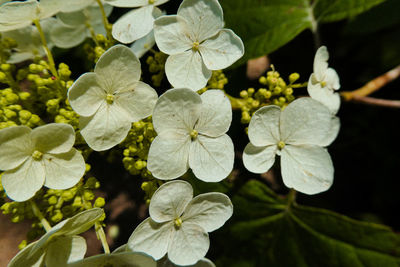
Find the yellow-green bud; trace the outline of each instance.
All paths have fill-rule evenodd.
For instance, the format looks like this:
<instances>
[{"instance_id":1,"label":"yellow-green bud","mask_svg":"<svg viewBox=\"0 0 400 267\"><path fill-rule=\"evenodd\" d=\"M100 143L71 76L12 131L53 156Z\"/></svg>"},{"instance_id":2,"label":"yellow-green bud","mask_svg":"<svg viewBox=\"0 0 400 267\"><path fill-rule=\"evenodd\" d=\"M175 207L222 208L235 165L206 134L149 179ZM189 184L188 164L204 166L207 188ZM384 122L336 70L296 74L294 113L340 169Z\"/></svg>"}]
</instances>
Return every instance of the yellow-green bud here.
<instances>
[{"instance_id":1,"label":"yellow-green bud","mask_svg":"<svg viewBox=\"0 0 400 267\"><path fill-rule=\"evenodd\" d=\"M51 196L48 200L49 205L53 205L57 204L58 200L56 196L52 195L54 196Z\"/></svg>"},{"instance_id":2,"label":"yellow-green bud","mask_svg":"<svg viewBox=\"0 0 400 267\"><path fill-rule=\"evenodd\" d=\"M11 65L9 64L3 63L5 64L1 64L1 70L5 72L9 72L11 69Z\"/></svg>"},{"instance_id":3,"label":"yellow-green bud","mask_svg":"<svg viewBox=\"0 0 400 267\"><path fill-rule=\"evenodd\" d=\"M240 97L246 99L248 96L248 92L246 90L242 90L240 93Z\"/></svg>"},{"instance_id":4,"label":"yellow-green bud","mask_svg":"<svg viewBox=\"0 0 400 267\"><path fill-rule=\"evenodd\" d=\"M259 79L259 83L265 85L267 84L267 78L265 76L261 76Z\"/></svg>"},{"instance_id":5,"label":"yellow-green bud","mask_svg":"<svg viewBox=\"0 0 400 267\"><path fill-rule=\"evenodd\" d=\"M27 121L31 118L32 114L30 111L26 110L22 110L20 111L19 112L19 116L21 120Z\"/></svg>"},{"instance_id":6,"label":"yellow-green bud","mask_svg":"<svg viewBox=\"0 0 400 267\"><path fill-rule=\"evenodd\" d=\"M28 92L21 92L18 94L20 99L23 101L27 100L30 96L30 93Z\"/></svg>"},{"instance_id":7,"label":"yellow-green bud","mask_svg":"<svg viewBox=\"0 0 400 267\"><path fill-rule=\"evenodd\" d=\"M99 197L95 200L94 207L102 208L105 204L105 199L103 197Z\"/></svg>"},{"instance_id":8,"label":"yellow-green bud","mask_svg":"<svg viewBox=\"0 0 400 267\"><path fill-rule=\"evenodd\" d=\"M291 84L297 81L300 77L301 76L297 73L293 73L289 75L289 79L290 83Z\"/></svg>"},{"instance_id":9,"label":"yellow-green bud","mask_svg":"<svg viewBox=\"0 0 400 267\"><path fill-rule=\"evenodd\" d=\"M5 82L7 78L5 73L4 72L0 72L0 82Z\"/></svg>"}]
</instances>

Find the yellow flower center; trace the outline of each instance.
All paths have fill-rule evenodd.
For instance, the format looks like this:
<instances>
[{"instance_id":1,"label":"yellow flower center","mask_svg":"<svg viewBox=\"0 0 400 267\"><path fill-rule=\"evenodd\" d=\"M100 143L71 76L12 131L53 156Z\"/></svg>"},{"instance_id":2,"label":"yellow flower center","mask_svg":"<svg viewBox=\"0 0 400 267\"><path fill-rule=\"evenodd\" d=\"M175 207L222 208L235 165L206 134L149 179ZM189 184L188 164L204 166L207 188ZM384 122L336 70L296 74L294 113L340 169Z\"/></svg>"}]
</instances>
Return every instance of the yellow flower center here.
<instances>
[{"instance_id":1,"label":"yellow flower center","mask_svg":"<svg viewBox=\"0 0 400 267\"><path fill-rule=\"evenodd\" d=\"M148 0L149 5L150 4L154 4L156 0Z\"/></svg>"},{"instance_id":2,"label":"yellow flower center","mask_svg":"<svg viewBox=\"0 0 400 267\"><path fill-rule=\"evenodd\" d=\"M282 141L280 141L277 145L279 150L283 149L285 147L285 143Z\"/></svg>"},{"instance_id":3,"label":"yellow flower center","mask_svg":"<svg viewBox=\"0 0 400 267\"><path fill-rule=\"evenodd\" d=\"M35 150L32 154L32 158L37 161L38 161L42 159L43 153L37 150Z\"/></svg>"},{"instance_id":4,"label":"yellow flower center","mask_svg":"<svg viewBox=\"0 0 400 267\"><path fill-rule=\"evenodd\" d=\"M195 140L196 139L198 135L198 131L197 130L193 130L190 132L190 136L192 140Z\"/></svg>"},{"instance_id":5,"label":"yellow flower center","mask_svg":"<svg viewBox=\"0 0 400 267\"><path fill-rule=\"evenodd\" d=\"M322 81L321 83L320 81L321 87L325 87L327 84L327 82L326 81Z\"/></svg>"},{"instance_id":6,"label":"yellow flower center","mask_svg":"<svg viewBox=\"0 0 400 267\"><path fill-rule=\"evenodd\" d=\"M112 104L114 101L114 95L110 94L107 94L106 99L106 100L108 104Z\"/></svg>"},{"instance_id":7,"label":"yellow flower center","mask_svg":"<svg viewBox=\"0 0 400 267\"><path fill-rule=\"evenodd\" d=\"M200 46L199 42L194 42L192 48L194 51L198 51L199 49L199 44Z\"/></svg>"},{"instance_id":8,"label":"yellow flower center","mask_svg":"<svg viewBox=\"0 0 400 267\"><path fill-rule=\"evenodd\" d=\"M175 219L174 222L174 226L178 229L181 227L182 223L182 219L179 217Z\"/></svg>"}]
</instances>

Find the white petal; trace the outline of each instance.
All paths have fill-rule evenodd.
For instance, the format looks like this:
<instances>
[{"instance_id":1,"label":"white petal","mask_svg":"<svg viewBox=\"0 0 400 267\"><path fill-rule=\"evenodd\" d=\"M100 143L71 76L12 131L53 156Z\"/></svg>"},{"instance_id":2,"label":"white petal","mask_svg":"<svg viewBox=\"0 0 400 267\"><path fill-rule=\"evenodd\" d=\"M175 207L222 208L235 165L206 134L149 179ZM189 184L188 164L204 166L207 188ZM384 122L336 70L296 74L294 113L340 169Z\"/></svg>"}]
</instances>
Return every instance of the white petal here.
<instances>
[{"instance_id":1,"label":"white petal","mask_svg":"<svg viewBox=\"0 0 400 267\"><path fill-rule=\"evenodd\" d=\"M64 153L70 151L75 141L75 132L72 126L68 124L62 123L51 123L36 128L32 131L30 136L33 143L36 149L43 153Z\"/></svg>"},{"instance_id":2,"label":"white petal","mask_svg":"<svg viewBox=\"0 0 400 267\"><path fill-rule=\"evenodd\" d=\"M99 82L106 91L111 94L118 90L126 90L131 88L139 81L141 74L141 67L140 62L133 52L127 47L123 45L116 45L107 50L100 58L96 65L94 72L98 75Z\"/></svg>"},{"instance_id":3,"label":"white petal","mask_svg":"<svg viewBox=\"0 0 400 267\"><path fill-rule=\"evenodd\" d=\"M307 88L310 97L320 102L326 106L326 108L327 106L333 115L334 115L338 112L340 105L340 95L327 87L321 87L321 83L313 83L313 78L311 75L310 77Z\"/></svg>"},{"instance_id":4,"label":"white petal","mask_svg":"<svg viewBox=\"0 0 400 267\"><path fill-rule=\"evenodd\" d=\"M321 146L325 147L330 145L336 138L338 135L340 128L340 119L337 117L332 117L332 120L331 127L328 133L325 137L321 139L320 143L320 147Z\"/></svg>"},{"instance_id":5,"label":"white petal","mask_svg":"<svg viewBox=\"0 0 400 267\"><path fill-rule=\"evenodd\" d=\"M64 4L62 8L61 9L62 12L66 12L70 13L78 11L83 9L95 3L95 0L68 0L68 2Z\"/></svg>"},{"instance_id":6,"label":"white petal","mask_svg":"<svg viewBox=\"0 0 400 267\"><path fill-rule=\"evenodd\" d=\"M196 130L200 133L212 137L217 137L227 132L231 124L232 118L232 111L231 104L229 100L225 95L223 91L219 90L209 90L201 95L202 104L201 111L199 118L196 124Z\"/></svg>"},{"instance_id":7,"label":"white petal","mask_svg":"<svg viewBox=\"0 0 400 267\"><path fill-rule=\"evenodd\" d=\"M96 73L85 73L78 78L68 90L68 99L73 110L82 116L90 116L94 114L105 101L107 95L105 91L98 82Z\"/></svg>"},{"instance_id":8,"label":"white petal","mask_svg":"<svg viewBox=\"0 0 400 267\"><path fill-rule=\"evenodd\" d=\"M83 259L85 255L87 247L86 245L86 241L83 237L79 236L62 236L51 241L49 245L46 250L46 254L45 259L46 266L63 266L68 263Z\"/></svg>"},{"instance_id":9,"label":"white petal","mask_svg":"<svg viewBox=\"0 0 400 267\"><path fill-rule=\"evenodd\" d=\"M156 42L159 49L163 52L169 55L177 54L185 51L192 48L194 40L190 40L190 32L188 28L187 22L181 17L174 15L168 16L163 16L154 21L154 33Z\"/></svg>"},{"instance_id":10,"label":"white petal","mask_svg":"<svg viewBox=\"0 0 400 267\"><path fill-rule=\"evenodd\" d=\"M39 5L40 13L37 15L39 15L38 19L43 19L51 17L57 13L62 9L65 4L64 0L40 0Z\"/></svg>"},{"instance_id":11,"label":"white petal","mask_svg":"<svg viewBox=\"0 0 400 267\"><path fill-rule=\"evenodd\" d=\"M210 244L209 238L207 232L202 228L196 224L190 223L182 223L181 227L177 230L174 229L174 234L173 238L169 244L168 251L168 256L169 260L175 264L180 265L193 265L198 261L205 256L209 248Z\"/></svg>"},{"instance_id":12,"label":"white petal","mask_svg":"<svg viewBox=\"0 0 400 267\"><path fill-rule=\"evenodd\" d=\"M325 73L328 67L328 63L327 62L329 58L329 54L327 50L326 46L321 46L317 51L315 55L314 62L314 72L318 81L323 81L325 76Z\"/></svg>"},{"instance_id":13,"label":"white petal","mask_svg":"<svg viewBox=\"0 0 400 267\"><path fill-rule=\"evenodd\" d=\"M216 267L214 263L213 262L206 258L204 258L200 260L195 264L194 265L190 265L190 267ZM166 257L164 257L164 258L157 262L157 267L176 267L178 266L174 264Z\"/></svg>"},{"instance_id":14,"label":"white petal","mask_svg":"<svg viewBox=\"0 0 400 267\"><path fill-rule=\"evenodd\" d=\"M180 87L189 88L196 91L206 86L207 82L211 77L212 71L208 69L204 64L202 59L199 53L192 50L192 49L185 52L169 56L167 59L165 66L165 70L168 80L172 85L174 87L178 88Z\"/></svg>"},{"instance_id":15,"label":"white petal","mask_svg":"<svg viewBox=\"0 0 400 267\"><path fill-rule=\"evenodd\" d=\"M16 201L25 201L29 199L34 196L37 191L43 186L45 179L45 174L44 169L40 161L36 161L29 157L22 165L14 169L7 171L3 173L1 181L6 193L8 197Z\"/></svg>"},{"instance_id":16,"label":"white petal","mask_svg":"<svg viewBox=\"0 0 400 267\"><path fill-rule=\"evenodd\" d=\"M166 135L165 132L163 134L156 137L151 144L149 151L147 163L147 167L154 177L163 180L170 180L178 177L184 174L188 169L188 161L190 146L190 138L188 135L170 134Z\"/></svg>"},{"instance_id":17,"label":"white petal","mask_svg":"<svg viewBox=\"0 0 400 267\"><path fill-rule=\"evenodd\" d=\"M332 68L328 68L325 74L325 81L327 82L327 86L332 89L337 90L340 88L340 84L339 77L336 71Z\"/></svg>"},{"instance_id":18,"label":"white petal","mask_svg":"<svg viewBox=\"0 0 400 267\"><path fill-rule=\"evenodd\" d=\"M201 42L210 37L216 34L218 30L222 28L224 24L223 17L223 11L220 5L217 0L211 0L207 1L201 0L184 0L178 10L177 14L185 18L188 23L188 25L197 40L195 41Z\"/></svg>"},{"instance_id":19,"label":"white petal","mask_svg":"<svg viewBox=\"0 0 400 267\"><path fill-rule=\"evenodd\" d=\"M215 70L225 69L231 65L244 55L244 45L242 41L232 30L225 29L218 32L218 34L208 39L201 44L199 49L205 64L208 69Z\"/></svg>"},{"instance_id":20,"label":"white petal","mask_svg":"<svg viewBox=\"0 0 400 267\"><path fill-rule=\"evenodd\" d=\"M224 194L215 192L212 192L199 195L192 199L186 208L183 216L182 217L182 221L185 223L191 223L196 224L200 226L206 231L211 232L223 226L228 219L232 216L233 212L233 206L229 197Z\"/></svg>"},{"instance_id":21,"label":"white petal","mask_svg":"<svg viewBox=\"0 0 400 267\"><path fill-rule=\"evenodd\" d=\"M255 146L250 142L245 148L243 155L243 161L244 165L250 172L257 173L262 173L266 172L271 168L275 161L275 157L277 153L277 145L264 146L260 147Z\"/></svg>"},{"instance_id":22,"label":"white petal","mask_svg":"<svg viewBox=\"0 0 400 267\"><path fill-rule=\"evenodd\" d=\"M120 106L120 108L125 110L127 115L129 115L131 122L135 122L145 118L152 115L153 110L155 105L158 98L157 92L153 88L147 84L139 81L135 85L134 87L123 89L125 90L118 90L115 94L115 98L114 103Z\"/></svg>"},{"instance_id":23,"label":"white petal","mask_svg":"<svg viewBox=\"0 0 400 267\"><path fill-rule=\"evenodd\" d=\"M91 208L93 209L86 210L79 213L74 216L63 221L58 224L61 226L55 225L52 229L54 228L59 229L52 235L57 236L67 235L71 236L76 235L85 232L90 228L104 215L104 211L100 208Z\"/></svg>"},{"instance_id":24,"label":"white petal","mask_svg":"<svg viewBox=\"0 0 400 267\"><path fill-rule=\"evenodd\" d=\"M131 122L128 114L118 105L103 103L94 115L90 117L85 117L81 116L79 120L80 133L81 133L85 140L92 149L96 151L103 151L115 146L123 141L127 135L131 127Z\"/></svg>"},{"instance_id":25,"label":"white petal","mask_svg":"<svg viewBox=\"0 0 400 267\"><path fill-rule=\"evenodd\" d=\"M74 263L68 265L68 267L84 267L105 266L113 266L136 267L157 267L156 262L149 256L145 254L132 252L122 252L115 254L102 254L89 257L77 262L72 262Z\"/></svg>"},{"instance_id":26,"label":"white petal","mask_svg":"<svg viewBox=\"0 0 400 267\"><path fill-rule=\"evenodd\" d=\"M328 190L333 182L333 175L334 171L332 162L329 153L323 148L315 146L294 146L288 145L282 150L281 159L281 169L283 181L286 186L306 194L316 194Z\"/></svg>"},{"instance_id":27,"label":"white petal","mask_svg":"<svg viewBox=\"0 0 400 267\"><path fill-rule=\"evenodd\" d=\"M31 24L36 17L36 12L38 5L39 5L37 1L19 1L15 2L9 2L4 4L0 6L0 31L6 31L13 30L25 27Z\"/></svg>"},{"instance_id":28,"label":"white petal","mask_svg":"<svg viewBox=\"0 0 400 267\"><path fill-rule=\"evenodd\" d=\"M151 6L145 6L131 11L119 18L117 22L113 25L112 34L115 39L123 43L130 43L143 37L149 33L153 28L154 18L153 13L154 7L150 5Z\"/></svg>"},{"instance_id":29,"label":"white petal","mask_svg":"<svg viewBox=\"0 0 400 267\"><path fill-rule=\"evenodd\" d=\"M171 241L174 227L172 222L165 223L161 224L155 222L150 219L152 218L148 218L142 222L134 231L127 242L128 248L132 251L145 253L151 256L156 260L160 259L167 253L168 245Z\"/></svg>"},{"instance_id":30,"label":"white petal","mask_svg":"<svg viewBox=\"0 0 400 267\"><path fill-rule=\"evenodd\" d=\"M51 31L51 40L54 44L56 46L62 48L71 48L77 46L83 42L86 39L87 35L87 31L86 26L82 25L75 27L66 26L58 22L53 27Z\"/></svg>"},{"instance_id":31,"label":"white petal","mask_svg":"<svg viewBox=\"0 0 400 267\"><path fill-rule=\"evenodd\" d=\"M175 131L184 134L189 134L193 128L200 115L202 101L199 95L191 90L184 88L180 88L178 89L173 89L169 90L160 96L154 109L152 117L154 128L158 134L159 134L165 131Z\"/></svg>"},{"instance_id":32,"label":"white petal","mask_svg":"<svg viewBox=\"0 0 400 267\"><path fill-rule=\"evenodd\" d=\"M130 48L138 58L140 58L152 48L155 44L155 42L154 31L152 31L145 36L139 39L132 44Z\"/></svg>"},{"instance_id":33,"label":"white petal","mask_svg":"<svg viewBox=\"0 0 400 267\"><path fill-rule=\"evenodd\" d=\"M279 122L280 118L281 110L278 106L265 106L256 111L253 115L248 128L248 135L251 143L256 146L261 146L276 145L281 140L279 129Z\"/></svg>"},{"instance_id":34,"label":"white petal","mask_svg":"<svg viewBox=\"0 0 400 267\"><path fill-rule=\"evenodd\" d=\"M69 152L60 154L45 154L43 157L44 164L46 175L45 186L52 189L67 189L77 184L84 174L85 172L85 162L83 157L80 152L73 148Z\"/></svg>"},{"instance_id":35,"label":"white petal","mask_svg":"<svg viewBox=\"0 0 400 267\"><path fill-rule=\"evenodd\" d=\"M232 141L228 135L225 134L215 138L199 135L196 140L192 142L190 149L189 161L189 165L196 177L201 180L207 182L219 182L228 176L233 169L234 157L234 149Z\"/></svg>"},{"instance_id":36,"label":"white petal","mask_svg":"<svg viewBox=\"0 0 400 267\"><path fill-rule=\"evenodd\" d=\"M20 165L29 158L33 150L32 145L30 140L30 136L31 128L24 126L13 126L0 130L0 170L8 170L13 169Z\"/></svg>"},{"instance_id":37,"label":"white petal","mask_svg":"<svg viewBox=\"0 0 400 267\"><path fill-rule=\"evenodd\" d=\"M152 196L149 209L150 216L154 222L160 223L173 220L181 216L187 205L191 201L193 197L193 189L191 185L187 182L182 180L174 180L176 181L171 181L164 184L159 187Z\"/></svg>"},{"instance_id":38,"label":"white petal","mask_svg":"<svg viewBox=\"0 0 400 267\"><path fill-rule=\"evenodd\" d=\"M283 141L287 144L302 145L322 145L325 141L327 136L329 136L332 128L333 117L329 109L321 103L308 97L304 97L296 100L290 104L282 111L280 123L280 129L282 141Z\"/></svg>"},{"instance_id":39,"label":"white petal","mask_svg":"<svg viewBox=\"0 0 400 267\"><path fill-rule=\"evenodd\" d=\"M149 4L149 1L147 0L105 0L107 4L118 7L141 7Z\"/></svg>"}]
</instances>

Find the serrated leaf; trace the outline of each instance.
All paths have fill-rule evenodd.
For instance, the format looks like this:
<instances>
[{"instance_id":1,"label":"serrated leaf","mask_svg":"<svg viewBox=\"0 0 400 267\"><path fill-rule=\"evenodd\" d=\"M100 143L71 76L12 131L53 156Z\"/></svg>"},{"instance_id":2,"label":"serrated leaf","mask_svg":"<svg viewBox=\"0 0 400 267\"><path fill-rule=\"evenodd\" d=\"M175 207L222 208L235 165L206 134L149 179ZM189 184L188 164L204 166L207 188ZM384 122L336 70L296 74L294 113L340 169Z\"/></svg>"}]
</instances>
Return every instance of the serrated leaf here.
<instances>
[{"instance_id":1,"label":"serrated leaf","mask_svg":"<svg viewBox=\"0 0 400 267\"><path fill-rule=\"evenodd\" d=\"M277 196L265 185L257 181L248 181L232 199L235 209L235 217L229 231L235 241L247 245L239 248L240 254L237 249L228 246L225 250L230 252L229 256L220 260L219 265L225 266L325 266L355 267L360 266L383 266L388 267L400 265L400 235L396 234L386 226L354 220L348 217L323 209L302 206L296 204L288 206L286 199L282 199Z\"/></svg>"}]
</instances>

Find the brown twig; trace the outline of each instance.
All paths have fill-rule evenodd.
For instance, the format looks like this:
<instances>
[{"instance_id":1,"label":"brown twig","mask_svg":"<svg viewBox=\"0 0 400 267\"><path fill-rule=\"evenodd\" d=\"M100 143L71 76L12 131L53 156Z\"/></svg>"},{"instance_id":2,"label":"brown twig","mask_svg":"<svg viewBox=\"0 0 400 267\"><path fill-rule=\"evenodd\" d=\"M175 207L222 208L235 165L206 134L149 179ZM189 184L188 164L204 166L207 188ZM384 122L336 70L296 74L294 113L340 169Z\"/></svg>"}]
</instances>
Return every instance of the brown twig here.
<instances>
[{"instance_id":1,"label":"brown twig","mask_svg":"<svg viewBox=\"0 0 400 267\"><path fill-rule=\"evenodd\" d=\"M379 106L391 108L400 108L400 101L398 100L394 100L380 99L371 97L361 96L353 96L353 97L351 100L351 101L359 103L377 106Z\"/></svg>"},{"instance_id":2,"label":"brown twig","mask_svg":"<svg viewBox=\"0 0 400 267\"><path fill-rule=\"evenodd\" d=\"M359 89L352 91L347 91L341 92L341 95L345 101L351 101L356 98L358 98L357 102L363 102L358 100L361 97L365 97L380 89L388 83L394 80L400 76L400 65L398 65L398 66L382 75L372 80Z\"/></svg>"}]
</instances>

